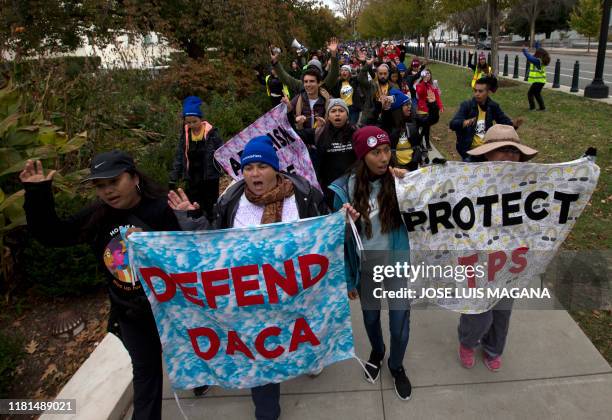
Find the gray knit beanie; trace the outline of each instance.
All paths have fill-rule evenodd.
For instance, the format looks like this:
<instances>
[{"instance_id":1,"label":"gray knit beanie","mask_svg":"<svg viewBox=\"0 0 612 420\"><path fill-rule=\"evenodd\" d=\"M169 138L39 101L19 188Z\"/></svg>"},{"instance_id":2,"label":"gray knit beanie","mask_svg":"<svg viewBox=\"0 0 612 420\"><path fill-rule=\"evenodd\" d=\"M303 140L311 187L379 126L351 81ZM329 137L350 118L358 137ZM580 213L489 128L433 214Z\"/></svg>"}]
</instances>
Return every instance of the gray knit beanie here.
<instances>
[{"instance_id":1,"label":"gray knit beanie","mask_svg":"<svg viewBox=\"0 0 612 420\"><path fill-rule=\"evenodd\" d=\"M331 98L328 102L326 110L326 117L330 116L329 115L330 110L335 106L339 106L345 109L346 112L349 113L349 110L347 105L344 100L337 98Z\"/></svg>"},{"instance_id":2,"label":"gray knit beanie","mask_svg":"<svg viewBox=\"0 0 612 420\"><path fill-rule=\"evenodd\" d=\"M307 63L307 67L313 66L318 69L321 74L323 73L323 70L322 65L320 61L316 59L312 59Z\"/></svg>"}]
</instances>

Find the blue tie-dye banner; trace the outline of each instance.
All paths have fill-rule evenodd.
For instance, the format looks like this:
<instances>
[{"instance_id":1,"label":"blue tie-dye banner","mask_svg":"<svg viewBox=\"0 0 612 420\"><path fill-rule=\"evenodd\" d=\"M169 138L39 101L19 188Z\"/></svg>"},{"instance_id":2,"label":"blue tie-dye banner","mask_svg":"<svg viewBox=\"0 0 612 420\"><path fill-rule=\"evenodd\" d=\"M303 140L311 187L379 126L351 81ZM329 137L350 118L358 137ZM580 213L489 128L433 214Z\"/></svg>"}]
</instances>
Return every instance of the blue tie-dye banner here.
<instances>
[{"instance_id":1,"label":"blue tie-dye banner","mask_svg":"<svg viewBox=\"0 0 612 420\"><path fill-rule=\"evenodd\" d=\"M130 235L128 245L131 268L143 285L155 317L172 386L176 389L188 389L207 384L233 388L245 388L283 381L301 374L312 372L332 363L354 357L354 349L344 270L344 212L293 222L205 232L138 232Z\"/></svg>"}]
</instances>

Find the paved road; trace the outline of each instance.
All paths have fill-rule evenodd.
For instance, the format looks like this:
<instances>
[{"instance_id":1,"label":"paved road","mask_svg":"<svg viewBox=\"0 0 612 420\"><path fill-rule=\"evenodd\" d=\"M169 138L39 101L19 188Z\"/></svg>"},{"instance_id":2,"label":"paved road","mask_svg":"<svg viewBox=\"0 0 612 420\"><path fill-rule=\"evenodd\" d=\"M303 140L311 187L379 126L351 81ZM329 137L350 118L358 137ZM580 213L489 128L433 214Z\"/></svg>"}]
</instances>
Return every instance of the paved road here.
<instances>
[{"instance_id":1,"label":"paved road","mask_svg":"<svg viewBox=\"0 0 612 420\"><path fill-rule=\"evenodd\" d=\"M551 55L551 63L546 67L547 81L552 83L554 78L554 73L556 60L559 59L561 63L560 84L566 86L571 86L574 64L578 60L580 64L579 75L579 88L583 89L592 82L594 76L596 61L596 56L573 55L570 53L559 53L553 52ZM499 53L499 65L500 72L503 71L504 56L508 53L508 72L511 77L514 70L514 64L515 56L519 56L519 78L524 78L526 63L525 58L521 51L501 49ZM612 57L607 56L605 62L603 79L605 83L612 89Z\"/></svg>"}]
</instances>

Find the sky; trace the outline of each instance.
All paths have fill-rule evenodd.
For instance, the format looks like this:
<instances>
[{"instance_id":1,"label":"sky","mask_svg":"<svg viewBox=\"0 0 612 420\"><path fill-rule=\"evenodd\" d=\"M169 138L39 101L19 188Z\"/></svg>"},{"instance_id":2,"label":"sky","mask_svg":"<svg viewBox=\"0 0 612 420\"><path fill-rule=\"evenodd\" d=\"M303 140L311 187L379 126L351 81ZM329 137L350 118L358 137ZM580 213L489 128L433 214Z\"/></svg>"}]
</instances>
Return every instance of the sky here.
<instances>
[{"instance_id":1,"label":"sky","mask_svg":"<svg viewBox=\"0 0 612 420\"><path fill-rule=\"evenodd\" d=\"M318 0L320 1L325 5L329 7L329 8L333 10L336 15L340 15L339 14L336 10L335 12L335 8L333 0Z\"/></svg>"}]
</instances>

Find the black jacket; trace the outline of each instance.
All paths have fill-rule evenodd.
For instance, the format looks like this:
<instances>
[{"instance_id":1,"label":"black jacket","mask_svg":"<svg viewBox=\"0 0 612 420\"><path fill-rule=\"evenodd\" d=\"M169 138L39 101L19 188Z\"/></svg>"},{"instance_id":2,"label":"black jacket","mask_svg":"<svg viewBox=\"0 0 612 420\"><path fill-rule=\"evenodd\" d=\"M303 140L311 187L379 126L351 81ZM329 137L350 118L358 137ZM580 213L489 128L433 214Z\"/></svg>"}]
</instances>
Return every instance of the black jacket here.
<instances>
[{"instance_id":1,"label":"black jacket","mask_svg":"<svg viewBox=\"0 0 612 420\"><path fill-rule=\"evenodd\" d=\"M478 116L478 105L474 98L463 102L449 124L450 129L456 132L457 140L456 149L463 159L470 157L467 153L470 149L476 129L476 123L463 128L464 121ZM485 123L485 131L489 129L493 124L493 122L500 124L513 125L512 120L504 113L499 105L488 97L483 108L486 112Z\"/></svg>"},{"instance_id":2,"label":"black jacket","mask_svg":"<svg viewBox=\"0 0 612 420\"><path fill-rule=\"evenodd\" d=\"M300 219L328 214L329 211L323 199L322 193L314 187L304 178L298 175L283 173L281 174L291 180L294 186L295 199ZM234 220L237 212L240 200L244 192L246 184L244 180L241 180L233 185L220 197L216 207L215 219L213 223L213 229L223 229L233 227Z\"/></svg>"},{"instance_id":3,"label":"black jacket","mask_svg":"<svg viewBox=\"0 0 612 420\"><path fill-rule=\"evenodd\" d=\"M191 130L182 129L177 146L172 170L169 178L171 183L175 183L181 179L190 180L193 175L193 166L189 160L189 149L195 142L191 142ZM217 129L205 121L205 137L202 141L205 148L205 158L200 163L203 172L199 174L201 180L216 179L220 178L220 172L214 161L214 153L223 143ZM186 142L186 132L189 132L189 140Z\"/></svg>"},{"instance_id":4,"label":"black jacket","mask_svg":"<svg viewBox=\"0 0 612 420\"><path fill-rule=\"evenodd\" d=\"M395 150L402 134L406 132L407 136L412 147L422 144L422 138L418 129L416 108L413 104L409 121L404 121L400 127L396 127L388 130L392 149ZM421 124L428 125L433 125L439 121L439 109L436 102L433 102L428 102L428 113L425 121ZM401 109L397 111L401 112Z\"/></svg>"},{"instance_id":5,"label":"black jacket","mask_svg":"<svg viewBox=\"0 0 612 420\"><path fill-rule=\"evenodd\" d=\"M90 245L100 264L101 271L106 274L110 297L115 309L133 317L152 316L149 304L139 281L132 285L126 249L120 234L119 227L139 227L146 231L170 231L181 230L173 211L168 207L166 198L152 199L143 197L137 206L128 210L115 209L101 202L97 202L68 218L60 219L56 214L51 182L46 181L39 183L24 183L25 193L24 207L28 224L28 228L32 235L44 245L61 247L85 243Z\"/></svg>"}]
</instances>

